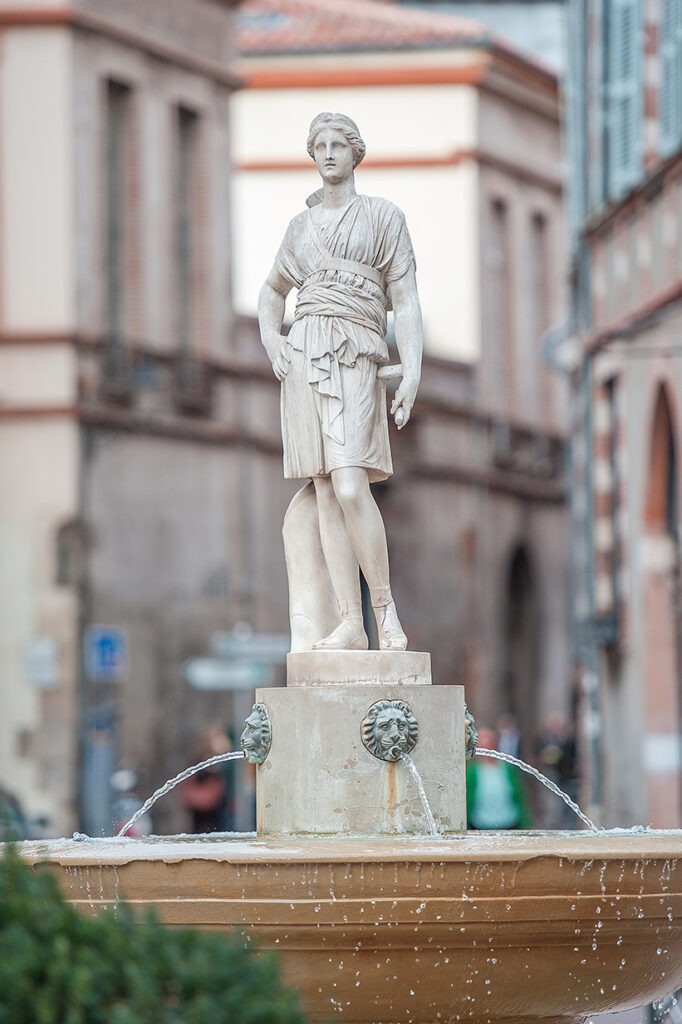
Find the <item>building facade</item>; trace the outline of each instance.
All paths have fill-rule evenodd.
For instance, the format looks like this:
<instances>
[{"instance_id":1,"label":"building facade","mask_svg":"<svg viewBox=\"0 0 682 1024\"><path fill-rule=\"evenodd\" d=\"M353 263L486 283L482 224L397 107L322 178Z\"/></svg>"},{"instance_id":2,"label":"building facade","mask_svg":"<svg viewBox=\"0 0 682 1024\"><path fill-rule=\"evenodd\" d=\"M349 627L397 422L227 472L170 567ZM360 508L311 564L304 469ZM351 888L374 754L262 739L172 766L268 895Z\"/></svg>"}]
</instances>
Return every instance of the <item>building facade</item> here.
<instances>
[{"instance_id":1,"label":"building facade","mask_svg":"<svg viewBox=\"0 0 682 1024\"><path fill-rule=\"evenodd\" d=\"M592 754L590 796L608 825L679 826L682 812L681 759L682 682L680 656L679 494L682 381L682 10L679 0L610 0L604 5L588 1L569 4L571 43L568 95L571 136L571 210L573 249L574 407L573 553L576 648L585 683L586 733Z\"/></svg>"},{"instance_id":2,"label":"building facade","mask_svg":"<svg viewBox=\"0 0 682 1024\"><path fill-rule=\"evenodd\" d=\"M510 709L520 722L528 755L542 717L568 705L567 566L562 383L542 360L541 336L562 318L562 220L557 83L552 74L493 41L480 26L406 11L360 0L343 3L343 20L355 26L355 51L341 35L321 53L301 55L298 25L287 50L239 67L249 86L235 96L231 4L212 0L127 3L87 0L57 7L0 2L0 667L0 780L52 834L110 831L112 771L134 769L142 797L192 761L197 735L214 723L240 731L251 693L193 689L185 662L211 653L222 632L286 633L289 620L280 527L295 486L282 480L278 386L260 346L254 320L255 298L286 224L318 182L303 148L310 117L327 106L355 113L369 146L358 187L393 198L406 212L416 248L427 335L423 384L410 428L393 438L396 475L376 490L388 527L396 598L412 647L432 652L435 682L462 682L479 719ZM155 832L187 829L189 817L175 795L155 807ZM247 1L239 15L259 40L285 10L260 11ZM231 135L238 150L238 172L230 195ZM333 4L314 4L326 28Z\"/></svg>"},{"instance_id":3,"label":"building facade","mask_svg":"<svg viewBox=\"0 0 682 1024\"><path fill-rule=\"evenodd\" d=\"M278 533L288 494L275 471L280 455L277 395L252 328L232 314L229 101L233 89L231 4L209 0L128 3L84 0L59 6L0 3L0 605L0 781L20 798L30 816L46 816L51 834L69 834L76 825L93 834L111 829L109 778L115 767L134 768L143 795L185 765L194 733L210 722L231 722L232 695L190 691L181 666L190 655L208 653L211 632L246 620L255 629L271 629L286 618L286 583ZM172 802L160 806L155 829L184 828L187 822Z\"/></svg>"}]
</instances>

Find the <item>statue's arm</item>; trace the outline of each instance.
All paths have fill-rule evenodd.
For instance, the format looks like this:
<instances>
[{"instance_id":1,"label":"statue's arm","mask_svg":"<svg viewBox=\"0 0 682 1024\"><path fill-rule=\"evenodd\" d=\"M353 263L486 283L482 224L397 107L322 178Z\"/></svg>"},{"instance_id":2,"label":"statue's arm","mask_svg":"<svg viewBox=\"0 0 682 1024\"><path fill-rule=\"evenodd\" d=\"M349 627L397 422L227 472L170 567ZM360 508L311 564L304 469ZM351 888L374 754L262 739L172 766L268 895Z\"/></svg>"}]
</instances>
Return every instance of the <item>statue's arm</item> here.
<instances>
[{"instance_id":1,"label":"statue's arm","mask_svg":"<svg viewBox=\"0 0 682 1024\"><path fill-rule=\"evenodd\" d=\"M286 374L288 363L283 354L283 347L286 339L281 332L285 309L286 297L291 288L289 284L276 268L273 268L268 276L259 293L258 306L258 319L262 342L273 366L274 373L280 381Z\"/></svg>"},{"instance_id":2,"label":"statue's arm","mask_svg":"<svg viewBox=\"0 0 682 1024\"><path fill-rule=\"evenodd\" d=\"M391 296L394 313L394 322L396 342L400 356L403 376L391 406L391 414L394 415L399 429L408 422L415 399L420 379L423 348L423 331L421 309L417 291L415 270L412 266L403 277L391 283Z\"/></svg>"}]
</instances>

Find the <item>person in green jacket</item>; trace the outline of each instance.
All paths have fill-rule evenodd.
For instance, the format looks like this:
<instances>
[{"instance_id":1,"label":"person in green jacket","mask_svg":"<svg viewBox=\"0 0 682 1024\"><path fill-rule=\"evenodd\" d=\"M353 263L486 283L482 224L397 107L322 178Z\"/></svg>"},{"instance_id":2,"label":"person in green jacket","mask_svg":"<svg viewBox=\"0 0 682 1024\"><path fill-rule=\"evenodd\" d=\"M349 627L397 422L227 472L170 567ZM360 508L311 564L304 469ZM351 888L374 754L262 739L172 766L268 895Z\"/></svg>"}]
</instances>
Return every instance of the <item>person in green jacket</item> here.
<instances>
[{"instance_id":1,"label":"person in green jacket","mask_svg":"<svg viewBox=\"0 0 682 1024\"><path fill-rule=\"evenodd\" d=\"M532 827L532 818L523 779L518 769L508 763L477 754L467 763L466 774L467 820L468 828L473 830L508 829L523 829ZM497 736L494 729L483 726L478 729L478 748L497 749Z\"/></svg>"}]
</instances>

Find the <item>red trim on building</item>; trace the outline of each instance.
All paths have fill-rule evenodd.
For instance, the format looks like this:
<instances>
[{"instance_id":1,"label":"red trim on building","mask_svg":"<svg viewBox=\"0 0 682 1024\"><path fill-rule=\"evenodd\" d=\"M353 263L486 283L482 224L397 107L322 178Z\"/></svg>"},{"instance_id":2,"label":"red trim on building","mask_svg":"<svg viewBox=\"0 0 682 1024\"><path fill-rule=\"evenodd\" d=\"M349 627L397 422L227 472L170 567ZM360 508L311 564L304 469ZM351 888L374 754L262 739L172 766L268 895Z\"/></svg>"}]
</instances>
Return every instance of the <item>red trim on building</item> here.
<instances>
[{"instance_id":1,"label":"red trim on building","mask_svg":"<svg viewBox=\"0 0 682 1024\"><path fill-rule=\"evenodd\" d=\"M428 155L410 154L382 157L366 157L362 164L362 169L398 169L454 167L468 161L474 161L485 167L496 169L510 176L548 191L559 193L563 190L562 182L557 178L553 178L536 172L522 164L518 164L492 153L476 148L456 150L450 153ZM312 169L312 163L309 159L301 158L286 160L246 160L239 163L235 169L244 172L308 171Z\"/></svg>"},{"instance_id":2,"label":"red trim on building","mask_svg":"<svg viewBox=\"0 0 682 1024\"><path fill-rule=\"evenodd\" d=\"M0 9L0 28L28 27L60 27L73 24L75 12L71 6L60 7L29 8L21 7Z\"/></svg>"},{"instance_id":3,"label":"red trim on building","mask_svg":"<svg viewBox=\"0 0 682 1024\"><path fill-rule=\"evenodd\" d=\"M487 76L489 64L486 60L464 66L404 67L386 67L286 68L255 70L242 69L242 76L246 87L253 89L302 89L311 88L459 84L480 84Z\"/></svg>"}]
</instances>

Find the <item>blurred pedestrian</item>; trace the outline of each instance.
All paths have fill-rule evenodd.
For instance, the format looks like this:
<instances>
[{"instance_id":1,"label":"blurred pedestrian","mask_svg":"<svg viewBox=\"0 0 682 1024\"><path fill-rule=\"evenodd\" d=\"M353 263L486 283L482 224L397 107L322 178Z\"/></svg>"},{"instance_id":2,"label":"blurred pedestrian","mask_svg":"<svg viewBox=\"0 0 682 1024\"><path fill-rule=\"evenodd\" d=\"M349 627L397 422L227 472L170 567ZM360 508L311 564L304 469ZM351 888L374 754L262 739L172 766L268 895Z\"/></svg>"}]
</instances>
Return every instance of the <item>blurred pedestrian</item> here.
<instances>
[{"instance_id":1,"label":"blurred pedestrian","mask_svg":"<svg viewBox=\"0 0 682 1024\"><path fill-rule=\"evenodd\" d=\"M505 829L525 829L533 825L524 782L519 769L505 762L482 755L476 755L466 764L467 820L469 829L478 830ZM478 729L478 748L499 750L496 729L481 725Z\"/></svg>"},{"instance_id":2,"label":"blurred pedestrian","mask_svg":"<svg viewBox=\"0 0 682 1024\"><path fill-rule=\"evenodd\" d=\"M205 768L191 776L180 784L180 797L191 818L191 830L195 835L234 830L234 768L232 762L224 762ZM233 749L233 745L225 730L218 726L210 726L200 734L190 748L188 759L190 764L196 764Z\"/></svg>"}]
</instances>

